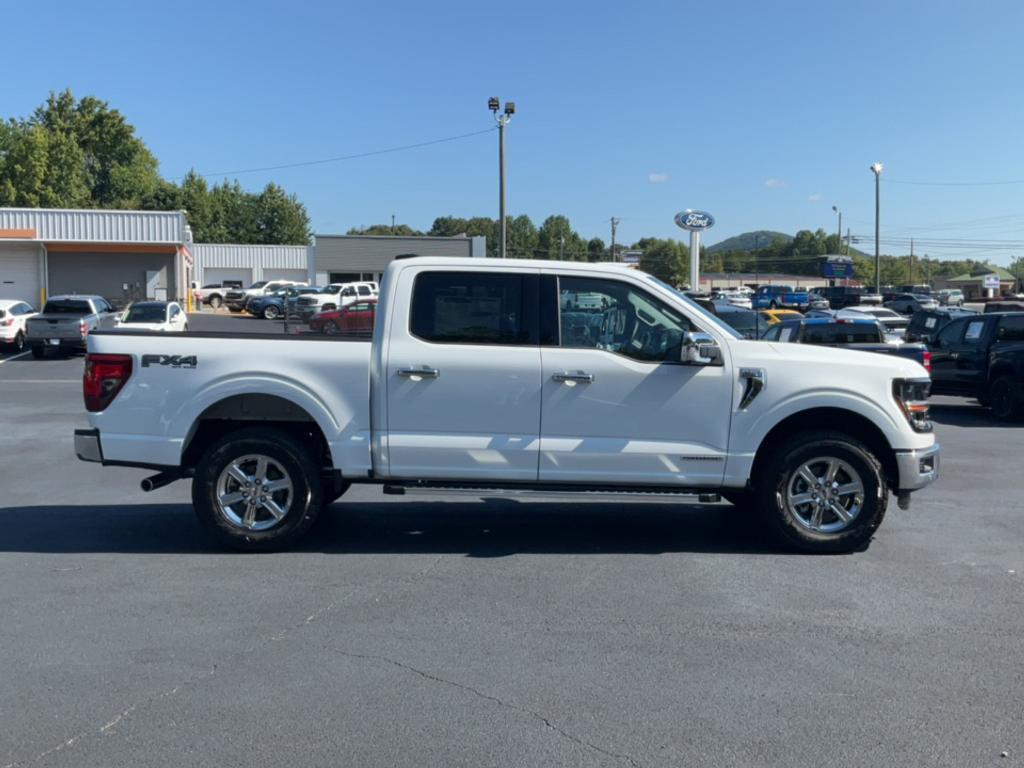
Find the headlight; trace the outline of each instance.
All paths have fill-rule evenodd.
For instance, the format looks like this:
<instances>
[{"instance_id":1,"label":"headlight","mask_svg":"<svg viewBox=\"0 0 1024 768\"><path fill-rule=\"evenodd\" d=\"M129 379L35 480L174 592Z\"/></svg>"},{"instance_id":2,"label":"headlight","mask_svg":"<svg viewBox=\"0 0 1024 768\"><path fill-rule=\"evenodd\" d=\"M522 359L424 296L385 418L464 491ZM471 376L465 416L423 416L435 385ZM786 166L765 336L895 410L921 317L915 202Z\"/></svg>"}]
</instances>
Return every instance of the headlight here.
<instances>
[{"instance_id":1,"label":"headlight","mask_svg":"<svg viewBox=\"0 0 1024 768\"><path fill-rule=\"evenodd\" d=\"M931 432L933 428L929 416L929 409L928 398L930 391L931 379L898 379L893 381L893 396L914 431L919 432Z\"/></svg>"}]
</instances>

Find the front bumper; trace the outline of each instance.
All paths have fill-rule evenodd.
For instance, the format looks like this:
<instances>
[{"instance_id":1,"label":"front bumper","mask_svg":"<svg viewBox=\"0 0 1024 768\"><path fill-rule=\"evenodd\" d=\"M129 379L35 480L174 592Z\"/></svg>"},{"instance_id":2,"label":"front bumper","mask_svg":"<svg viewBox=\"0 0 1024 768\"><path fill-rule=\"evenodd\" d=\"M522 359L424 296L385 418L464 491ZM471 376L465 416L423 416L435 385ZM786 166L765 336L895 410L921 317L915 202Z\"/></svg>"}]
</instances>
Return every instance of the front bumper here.
<instances>
[{"instance_id":1,"label":"front bumper","mask_svg":"<svg viewBox=\"0 0 1024 768\"><path fill-rule=\"evenodd\" d=\"M102 463L103 459L99 431L95 429L76 429L74 433L74 446L77 457L82 461Z\"/></svg>"},{"instance_id":2,"label":"front bumper","mask_svg":"<svg viewBox=\"0 0 1024 768\"><path fill-rule=\"evenodd\" d=\"M905 492L918 490L930 484L938 478L940 465L940 446L937 442L928 448L895 452L898 471L898 491Z\"/></svg>"}]
</instances>

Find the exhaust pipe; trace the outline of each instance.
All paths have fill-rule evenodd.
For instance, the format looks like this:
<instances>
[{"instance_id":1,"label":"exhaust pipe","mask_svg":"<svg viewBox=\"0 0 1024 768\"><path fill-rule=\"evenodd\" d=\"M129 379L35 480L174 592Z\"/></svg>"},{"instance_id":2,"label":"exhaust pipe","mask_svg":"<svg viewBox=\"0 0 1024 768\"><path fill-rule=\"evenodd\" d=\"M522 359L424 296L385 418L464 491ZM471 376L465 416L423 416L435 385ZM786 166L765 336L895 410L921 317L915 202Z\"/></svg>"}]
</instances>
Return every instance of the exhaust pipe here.
<instances>
[{"instance_id":1,"label":"exhaust pipe","mask_svg":"<svg viewBox=\"0 0 1024 768\"><path fill-rule=\"evenodd\" d=\"M156 490L172 483L184 477L181 472L177 470L169 470L157 474L142 480L140 484L142 491L149 492Z\"/></svg>"}]
</instances>

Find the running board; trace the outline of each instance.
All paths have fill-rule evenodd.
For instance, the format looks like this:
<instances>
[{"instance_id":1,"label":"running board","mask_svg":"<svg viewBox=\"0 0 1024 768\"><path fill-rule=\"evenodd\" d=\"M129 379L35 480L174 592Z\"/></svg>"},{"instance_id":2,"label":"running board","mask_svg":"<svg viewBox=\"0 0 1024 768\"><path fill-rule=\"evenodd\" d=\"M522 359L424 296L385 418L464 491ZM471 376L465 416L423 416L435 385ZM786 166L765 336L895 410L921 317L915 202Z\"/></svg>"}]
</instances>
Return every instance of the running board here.
<instances>
[{"instance_id":1,"label":"running board","mask_svg":"<svg viewBox=\"0 0 1024 768\"><path fill-rule=\"evenodd\" d=\"M440 484L426 484L421 482L409 485L389 484L383 485L383 493L390 495L451 495L455 494L489 498L504 498L617 499L662 501L667 500L685 501L689 503L717 503L721 501L720 494L695 491L657 488L646 489L631 487L620 488L548 486L505 487Z\"/></svg>"}]
</instances>

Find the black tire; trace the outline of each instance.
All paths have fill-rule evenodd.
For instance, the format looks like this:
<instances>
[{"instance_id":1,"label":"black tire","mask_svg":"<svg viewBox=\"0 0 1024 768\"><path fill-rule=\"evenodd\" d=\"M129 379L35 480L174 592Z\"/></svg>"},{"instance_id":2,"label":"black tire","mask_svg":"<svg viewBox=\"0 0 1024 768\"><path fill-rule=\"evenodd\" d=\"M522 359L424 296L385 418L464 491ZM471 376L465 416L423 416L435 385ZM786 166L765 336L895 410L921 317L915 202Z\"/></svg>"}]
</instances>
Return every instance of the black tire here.
<instances>
[{"instance_id":1,"label":"black tire","mask_svg":"<svg viewBox=\"0 0 1024 768\"><path fill-rule=\"evenodd\" d=\"M332 320L330 320L325 322L323 329L323 332L327 335L334 335L338 334L339 330L337 324Z\"/></svg>"},{"instance_id":2,"label":"black tire","mask_svg":"<svg viewBox=\"0 0 1024 768\"><path fill-rule=\"evenodd\" d=\"M814 431L796 434L771 454L758 469L752 496L768 529L788 549L815 554L850 553L865 547L883 519L888 501L888 492L880 463L868 447L857 439L843 433ZM837 482L849 470L855 473L862 486L859 512L845 525L836 514L826 508L819 521L819 530L812 530L796 509L787 502L787 493L795 485L802 488L804 481L797 478L798 471L805 465L824 466L815 462L820 458L847 465L836 476ZM813 510L807 506L798 506L809 518ZM839 504L848 510L856 500L856 495L847 507L841 498ZM834 531L824 531L820 528L842 526ZM813 492L814 488L808 485L805 490Z\"/></svg>"},{"instance_id":3,"label":"black tire","mask_svg":"<svg viewBox=\"0 0 1024 768\"><path fill-rule=\"evenodd\" d=\"M325 484L323 490L323 497L322 506L326 508L329 505L333 503L347 492L352 484L343 480L339 480L330 485Z\"/></svg>"},{"instance_id":4,"label":"black tire","mask_svg":"<svg viewBox=\"0 0 1024 768\"><path fill-rule=\"evenodd\" d=\"M333 304L325 304L320 310L321 312L325 312L334 311L337 307Z\"/></svg>"},{"instance_id":5,"label":"black tire","mask_svg":"<svg viewBox=\"0 0 1024 768\"><path fill-rule=\"evenodd\" d=\"M769 303L769 308L773 310L777 309L777 303L773 300Z\"/></svg>"},{"instance_id":6,"label":"black tire","mask_svg":"<svg viewBox=\"0 0 1024 768\"><path fill-rule=\"evenodd\" d=\"M242 312L242 308L228 307L230 313L237 314Z\"/></svg>"},{"instance_id":7,"label":"black tire","mask_svg":"<svg viewBox=\"0 0 1024 768\"><path fill-rule=\"evenodd\" d=\"M274 305L268 305L263 311L262 315L264 319L271 320L276 320L281 314L279 309Z\"/></svg>"},{"instance_id":8,"label":"black tire","mask_svg":"<svg viewBox=\"0 0 1024 768\"><path fill-rule=\"evenodd\" d=\"M14 338L10 345L10 348L13 353L18 354L24 351L25 347L25 339L23 333L19 331Z\"/></svg>"},{"instance_id":9,"label":"black tire","mask_svg":"<svg viewBox=\"0 0 1024 768\"><path fill-rule=\"evenodd\" d=\"M45 348L41 345L32 345L31 348L32 356L36 359L44 359L46 352Z\"/></svg>"},{"instance_id":10,"label":"black tire","mask_svg":"<svg viewBox=\"0 0 1024 768\"><path fill-rule=\"evenodd\" d=\"M994 416L1001 421L1015 421L1020 419L1024 413L1024 400L1019 383L1011 375L1001 375L990 385L989 396L990 406Z\"/></svg>"},{"instance_id":11,"label":"black tire","mask_svg":"<svg viewBox=\"0 0 1024 768\"><path fill-rule=\"evenodd\" d=\"M192 485L192 496L194 509L202 525L222 544L233 549L245 551L277 551L286 549L302 538L315 522L324 501L318 465L298 441L286 433L272 428L252 427L227 434L211 446L197 464ZM292 485L290 503L281 519L264 530L248 530L239 522L232 522L218 502L218 480L231 463L240 458L255 455L269 457L290 481ZM260 507L262 522L268 522L269 512Z\"/></svg>"},{"instance_id":12,"label":"black tire","mask_svg":"<svg viewBox=\"0 0 1024 768\"><path fill-rule=\"evenodd\" d=\"M222 301L221 297L217 296L211 296L208 301L209 306L214 310L216 310L222 305Z\"/></svg>"}]
</instances>

